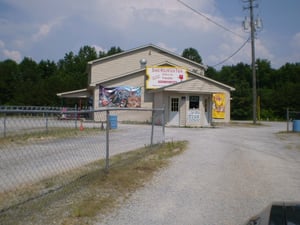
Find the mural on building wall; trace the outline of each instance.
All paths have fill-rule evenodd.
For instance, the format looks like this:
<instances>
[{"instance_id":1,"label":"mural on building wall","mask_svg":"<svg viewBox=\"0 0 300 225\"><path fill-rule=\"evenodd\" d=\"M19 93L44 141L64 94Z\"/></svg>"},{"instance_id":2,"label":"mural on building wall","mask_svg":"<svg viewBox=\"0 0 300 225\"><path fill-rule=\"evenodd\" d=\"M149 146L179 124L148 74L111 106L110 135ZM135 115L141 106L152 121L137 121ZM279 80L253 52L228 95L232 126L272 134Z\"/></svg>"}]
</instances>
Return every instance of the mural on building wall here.
<instances>
[{"instance_id":1,"label":"mural on building wall","mask_svg":"<svg viewBox=\"0 0 300 225\"><path fill-rule=\"evenodd\" d=\"M155 67L147 67L146 72L147 77L146 84L146 88L149 89L154 89L173 84L183 81L187 80L188 79L188 75L186 69L179 67L154 66Z\"/></svg>"},{"instance_id":2,"label":"mural on building wall","mask_svg":"<svg viewBox=\"0 0 300 225\"><path fill-rule=\"evenodd\" d=\"M216 119L224 119L225 117L225 107L226 101L225 94L223 93L216 93L214 94L213 95L213 102L212 117Z\"/></svg>"},{"instance_id":3,"label":"mural on building wall","mask_svg":"<svg viewBox=\"0 0 300 225\"><path fill-rule=\"evenodd\" d=\"M114 87L109 87L111 88L100 86L99 89L99 107L122 107L133 108L137 108L141 107L141 87L124 86Z\"/></svg>"}]
</instances>

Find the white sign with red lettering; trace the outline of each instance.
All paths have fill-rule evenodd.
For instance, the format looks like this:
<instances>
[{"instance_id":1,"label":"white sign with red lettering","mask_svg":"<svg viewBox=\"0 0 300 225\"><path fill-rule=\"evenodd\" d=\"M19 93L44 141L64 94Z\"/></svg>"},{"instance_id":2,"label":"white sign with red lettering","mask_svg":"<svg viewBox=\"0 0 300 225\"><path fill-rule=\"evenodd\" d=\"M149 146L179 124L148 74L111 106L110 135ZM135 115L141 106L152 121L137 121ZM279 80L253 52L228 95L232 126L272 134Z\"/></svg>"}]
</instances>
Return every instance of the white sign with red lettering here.
<instances>
[{"instance_id":1,"label":"white sign with red lettering","mask_svg":"<svg viewBox=\"0 0 300 225\"><path fill-rule=\"evenodd\" d=\"M186 69L178 67L147 67L146 70L146 76L147 74L148 78L146 81L146 88L149 89L154 89L173 84L183 81L187 80L188 76Z\"/></svg>"}]
</instances>

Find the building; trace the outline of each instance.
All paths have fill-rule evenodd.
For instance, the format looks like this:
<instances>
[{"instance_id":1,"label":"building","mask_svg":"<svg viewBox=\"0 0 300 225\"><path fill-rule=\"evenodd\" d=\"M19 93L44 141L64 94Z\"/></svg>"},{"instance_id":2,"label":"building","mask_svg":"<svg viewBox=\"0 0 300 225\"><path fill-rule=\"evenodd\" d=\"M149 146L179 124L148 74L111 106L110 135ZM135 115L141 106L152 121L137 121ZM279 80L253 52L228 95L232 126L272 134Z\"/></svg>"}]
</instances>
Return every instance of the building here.
<instances>
[{"instance_id":1,"label":"building","mask_svg":"<svg viewBox=\"0 0 300 225\"><path fill-rule=\"evenodd\" d=\"M97 109L101 107L115 107L158 108L165 107L165 111L166 125L175 126L208 126L215 122L230 122L230 93L234 88L206 77L205 72L206 67L157 46L150 44L107 57L88 62L88 87L84 89L61 93L56 94L60 97L65 98L89 98L93 103L93 108ZM150 121L151 115L144 114L137 117L132 111L128 112L123 111L119 116L118 120L135 121Z\"/></svg>"}]
</instances>

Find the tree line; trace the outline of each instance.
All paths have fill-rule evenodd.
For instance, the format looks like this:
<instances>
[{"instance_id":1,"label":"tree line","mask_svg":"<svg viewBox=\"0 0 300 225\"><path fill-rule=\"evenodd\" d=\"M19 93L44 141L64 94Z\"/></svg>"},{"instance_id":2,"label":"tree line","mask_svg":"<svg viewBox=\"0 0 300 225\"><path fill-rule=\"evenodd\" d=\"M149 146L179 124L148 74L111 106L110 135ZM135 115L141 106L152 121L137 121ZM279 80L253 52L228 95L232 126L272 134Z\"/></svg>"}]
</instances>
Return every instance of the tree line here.
<instances>
[{"instance_id":1,"label":"tree line","mask_svg":"<svg viewBox=\"0 0 300 225\"><path fill-rule=\"evenodd\" d=\"M113 47L107 52L104 51L96 52L95 48L89 46L85 46L80 48L76 55L72 52L66 53L63 59L58 60L58 62L47 60L42 60L38 63L26 56L19 64L12 60L8 59L4 61L0 62L0 105L25 105L36 106L62 106L62 100L56 96L57 93L86 88L88 84L88 74L86 68L89 61L109 56L123 51L120 47ZM73 106L77 101L75 100L64 103Z\"/></svg>"},{"instance_id":2,"label":"tree line","mask_svg":"<svg viewBox=\"0 0 300 225\"><path fill-rule=\"evenodd\" d=\"M257 111L259 114L257 119L269 119L271 120L286 119L286 111L288 107L290 111L300 111L300 104L299 100L300 96L300 63L287 63L278 69L273 69L271 66L271 62L267 60L257 59L256 61L257 99L258 107ZM217 71L213 68L210 67L206 73L208 77L229 85L235 88L236 90L232 92L231 110L231 117L234 119L252 119L253 102L252 91L252 68L250 65L243 63L238 63L237 65L227 66L223 66L221 70Z\"/></svg>"},{"instance_id":3,"label":"tree line","mask_svg":"<svg viewBox=\"0 0 300 225\"><path fill-rule=\"evenodd\" d=\"M27 56L19 63L9 59L0 62L0 105L20 105L43 106L62 106L62 104L72 106L77 103L74 99L63 103L61 99L56 96L57 93L86 88L88 84L87 62L93 60L109 56L124 51L119 47L112 47L107 52L103 51L97 52L94 47L84 46L79 49L77 54L70 52L65 54L64 58L56 62L48 60L42 60L38 63ZM278 69L272 69L270 61L266 60L257 59L256 63L258 104L260 107L258 117L262 119L284 119L286 115L287 106L290 110L300 111L300 63L287 63ZM228 66L224 66L219 70L209 66L206 72L206 76L215 80L234 87L236 90L232 92L231 109L231 118L245 120L252 119L252 73L251 66L242 62L235 65ZM202 64L202 59L197 50L193 48L188 48L183 51L182 56Z\"/></svg>"}]
</instances>

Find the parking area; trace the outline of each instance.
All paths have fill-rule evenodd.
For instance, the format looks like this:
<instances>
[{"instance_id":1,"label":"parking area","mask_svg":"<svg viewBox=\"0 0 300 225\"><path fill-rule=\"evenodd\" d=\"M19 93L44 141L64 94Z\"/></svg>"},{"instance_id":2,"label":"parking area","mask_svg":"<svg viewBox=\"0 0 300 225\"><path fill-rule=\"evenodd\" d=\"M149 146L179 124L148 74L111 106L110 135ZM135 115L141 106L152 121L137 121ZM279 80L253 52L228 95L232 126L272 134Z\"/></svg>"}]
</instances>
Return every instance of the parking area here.
<instances>
[{"instance_id":1,"label":"parking area","mask_svg":"<svg viewBox=\"0 0 300 225\"><path fill-rule=\"evenodd\" d=\"M187 140L189 144L186 152L172 159L170 166L159 172L152 181L137 191L119 208L104 218L99 216L97 224L129 225L142 224L187 224L191 225L196 224L236 225L242 224L251 217L259 212L270 203L284 201L300 201L300 133L286 133L286 122L263 122L255 127L249 122L245 122L210 128L187 128L165 127L165 141ZM105 156L105 132L98 132L74 137L45 140L41 140L35 143L23 145L18 143L7 149L1 146L0 169L0 189L12 188L21 184L25 181L35 182L34 177L40 179L53 173L61 173L67 170L76 168ZM110 131L111 155L135 149L149 144L149 139L151 132L149 125L118 124L117 129ZM159 125L154 132L156 141L162 141L162 131ZM84 123L85 128L101 129L100 124ZM71 122L70 128L74 126L73 121L58 121L59 124L65 127L67 123ZM20 127L24 126L19 123Z\"/></svg>"},{"instance_id":2,"label":"parking area","mask_svg":"<svg viewBox=\"0 0 300 225\"><path fill-rule=\"evenodd\" d=\"M160 224L173 224L234 225L243 224L250 218L258 213L271 202L278 201L300 201L300 133L286 133L286 123L278 123L266 122L256 126L249 124L236 124L229 126L210 128L166 128L166 138L170 140L189 140L189 149L182 155L176 157L168 168L160 172L150 184L134 193L127 203L104 219L100 218L98 224L128 224L132 225L143 224L153 225Z\"/></svg>"}]
</instances>

